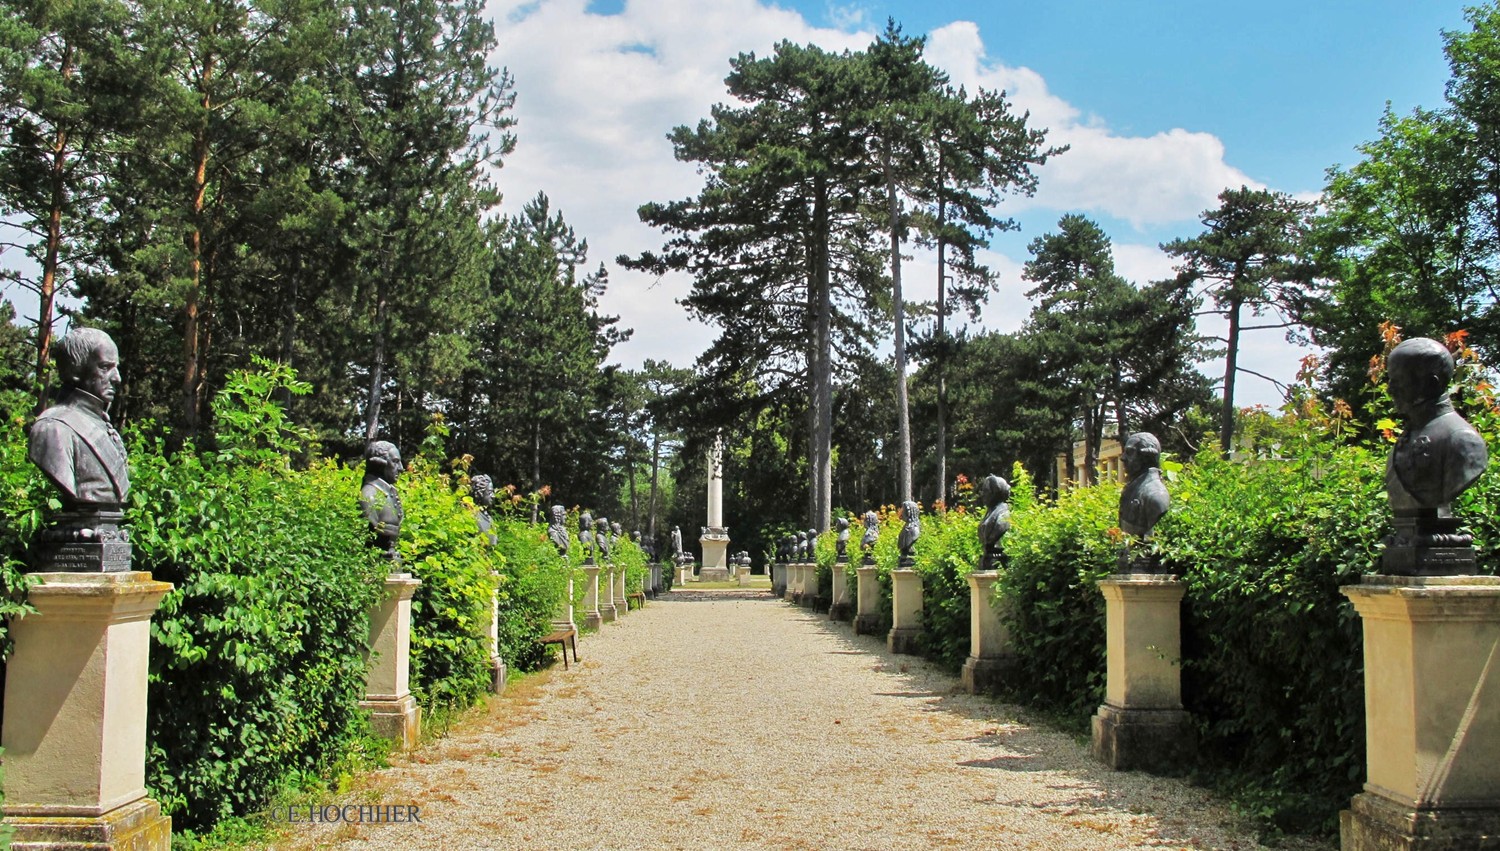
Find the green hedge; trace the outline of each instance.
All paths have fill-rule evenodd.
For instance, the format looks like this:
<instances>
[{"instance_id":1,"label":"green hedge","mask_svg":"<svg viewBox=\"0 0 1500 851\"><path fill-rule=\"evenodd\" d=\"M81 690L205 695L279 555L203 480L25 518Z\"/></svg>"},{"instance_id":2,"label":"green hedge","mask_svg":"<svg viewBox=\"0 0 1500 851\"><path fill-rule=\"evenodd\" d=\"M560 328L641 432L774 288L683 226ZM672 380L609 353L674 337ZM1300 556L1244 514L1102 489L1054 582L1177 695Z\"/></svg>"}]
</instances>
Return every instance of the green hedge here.
<instances>
[{"instance_id":1,"label":"green hedge","mask_svg":"<svg viewBox=\"0 0 1500 851\"><path fill-rule=\"evenodd\" d=\"M368 723L356 704L363 694L370 608L380 597L389 565L370 545L367 525L357 505L361 470L324 460L294 468L288 459L316 457L315 449L272 400L282 390L307 391L289 369L264 363L259 371L235 374L216 400L216 446L209 451L189 445L172 453L142 431L126 436L131 449L132 491L127 516L134 544L135 567L174 584L153 620L148 712L148 787L181 829L204 830L225 817L250 814L264 807L282 788L318 777L330 779L367 747ZM497 517L494 549L479 535L464 476L445 473L430 459L441 456L440 426L398 484L407 514L399 544L405 567L423 582L414 600L413 689L428 711L463 708L482 698L489 681L487 633L495 571L499 570L502 656L520 670L543 661L535 640L563 601L567 577L562 561L545 539L545 528L510 516ZM25 458L24 414L14 407L0 429L0 616L24 612L24 578L18 573L29 540L48 509L48 488Z\"/></svg>"}]
</instances>

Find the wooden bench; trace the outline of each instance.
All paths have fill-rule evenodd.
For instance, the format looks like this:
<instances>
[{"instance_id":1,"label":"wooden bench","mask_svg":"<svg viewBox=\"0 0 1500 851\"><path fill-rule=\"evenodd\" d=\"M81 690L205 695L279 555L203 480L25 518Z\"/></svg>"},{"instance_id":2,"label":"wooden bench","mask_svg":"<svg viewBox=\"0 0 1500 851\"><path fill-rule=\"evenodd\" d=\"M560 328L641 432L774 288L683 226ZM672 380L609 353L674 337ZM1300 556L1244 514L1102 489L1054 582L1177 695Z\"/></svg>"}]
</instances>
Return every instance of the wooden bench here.
<instances>
[{"instance_id":1,"label":"wooden bench","mask_svg":"<svg viewBox=\"0 0 1500 851\"><path fill-rule=\"evenodd\" d=\"M557 629L540 639L539 643L543 646L551 644L559 644L561 655L566 671L568 668L568 648L571 643L573 654L573 662L579 661L576 648L576 639L577 633L576 629L569 627L562 627Z\"/></svg>"},{"instance_id":2,"label":"wooden bench","mask_svg":"<svg viewBox=\"0 0 1500 851\"><path fill-rule=\"evenodd\" d=\"M643 609L646 601L646 596L644 592L635 592L627 595L627 606L631 600L638 601L637 609Z\"/></svg>"}]
</instances>

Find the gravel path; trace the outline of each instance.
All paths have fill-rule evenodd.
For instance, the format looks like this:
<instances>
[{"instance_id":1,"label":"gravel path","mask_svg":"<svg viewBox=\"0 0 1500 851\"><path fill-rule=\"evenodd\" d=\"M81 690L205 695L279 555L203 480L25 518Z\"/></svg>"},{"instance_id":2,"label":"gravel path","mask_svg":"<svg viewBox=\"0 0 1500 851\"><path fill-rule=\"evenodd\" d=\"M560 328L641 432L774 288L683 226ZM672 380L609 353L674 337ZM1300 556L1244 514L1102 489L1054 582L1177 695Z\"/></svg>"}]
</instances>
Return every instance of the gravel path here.
<instances>
[{"instance_id":1,"label":"gravel path","mask_svg":"<svg viewBox=\"0 0 1500 851\"><path fill-rule=\"evenodd\" d=\"M994 849L1260 848L1209 794L1176 781L1104 770L1090 760L1087 742L1017 720L1018 709L960 692L957 681L918 659L885 653L884 642L771 598L767 593L677 591L579 641L583 662L565 673L560 667L521 683L442 741L416 751L351 795L351 804L418 804L421 824L310 825L299 829L287 846L359 849L625 849L629 848L912 849L980 847Z\"/></svg>"}]
</instances>

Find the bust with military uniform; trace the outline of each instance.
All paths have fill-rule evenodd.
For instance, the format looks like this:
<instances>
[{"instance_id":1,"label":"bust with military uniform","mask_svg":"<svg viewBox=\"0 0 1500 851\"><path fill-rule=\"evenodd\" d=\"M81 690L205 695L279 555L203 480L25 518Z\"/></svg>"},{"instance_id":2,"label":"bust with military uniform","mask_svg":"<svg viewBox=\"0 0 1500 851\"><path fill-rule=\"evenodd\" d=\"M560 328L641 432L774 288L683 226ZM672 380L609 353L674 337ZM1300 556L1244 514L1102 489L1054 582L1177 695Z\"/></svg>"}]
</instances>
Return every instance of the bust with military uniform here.
<instances>
[{"instance_id":1,"label":"bust with military uniform","mask_svg":"<svg viewBox=\"0 0 1500 851\"><path fill-rule=\"evenodd\" d=\"M130 570L129 532L119 527L129 490L128 461L124 445L107 412L120 383L118 348L108 334L96 329L74 329L56 344L53 354L62 386L56 403L44 410L28 430L28 457L58 490L62 508L49 527L39 533L30 566L35 571L113 572Z\"/></svg>"}]
</instances>

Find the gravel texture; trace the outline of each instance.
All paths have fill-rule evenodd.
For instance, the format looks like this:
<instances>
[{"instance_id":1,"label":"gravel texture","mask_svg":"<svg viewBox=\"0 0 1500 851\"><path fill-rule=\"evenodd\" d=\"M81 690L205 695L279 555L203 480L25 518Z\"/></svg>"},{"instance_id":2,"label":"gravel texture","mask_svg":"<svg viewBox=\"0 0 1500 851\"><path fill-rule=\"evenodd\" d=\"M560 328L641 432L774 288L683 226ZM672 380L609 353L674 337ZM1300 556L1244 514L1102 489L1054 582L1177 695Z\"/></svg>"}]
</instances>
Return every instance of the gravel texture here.
<instances>
[{"instance_id":1,"label":"gravel texture","mask_svg":"<svg viewBox=\"0 0 1500 851\"><path fill-rule=\"evenodd\" d=\"M352 804L417 804L421 823L300 826L284 846L368 849L665 849L669 848L886 849L1251 849L1262 847L1210 793L1175 780L1108 771L1091 761L1086 741L1019 720L1020 709L961 692L956 679L915 658L889 655L881 639L854 635L848 626L771 598L767 592L675 591L578 642L582 663L565 672L560 666L517 684L442 740L413 752L348 796Z\"/></svg>"}]
</instances>

